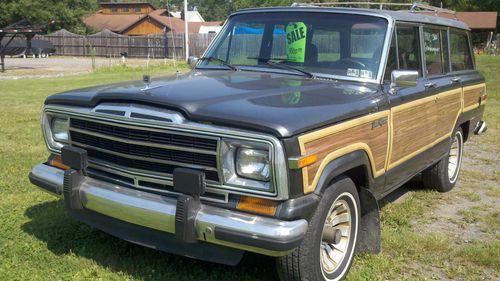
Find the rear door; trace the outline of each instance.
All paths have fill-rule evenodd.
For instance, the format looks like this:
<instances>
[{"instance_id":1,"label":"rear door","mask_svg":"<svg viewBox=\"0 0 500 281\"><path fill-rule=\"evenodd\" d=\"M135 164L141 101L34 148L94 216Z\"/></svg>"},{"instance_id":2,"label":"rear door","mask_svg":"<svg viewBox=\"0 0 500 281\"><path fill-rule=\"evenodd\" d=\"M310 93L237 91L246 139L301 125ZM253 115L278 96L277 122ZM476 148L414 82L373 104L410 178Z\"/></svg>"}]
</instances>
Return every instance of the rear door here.
<instances>
[{"instance_id":1,"label":"rear door","mask_svg":"<svg viewBox=\"0 0 500 281\"><path fill-rule=\"evenodd\" d=\"M434 105L427 118L432 119L435 124L432 137L426 147L430 147L444 141L451 136L451 134L455 127L456 122L461 111L462 101L462 89L460 81L451 72L449 43L448 42L448 27L429 26L424 26L422 36L423 42L425 74L426 78L425 85L427 93ZM426 161L425 165L429 165L436 160L435 157L431 157ZM443 145L440 152L443 154L447 152L447 146Z\"/></svg>"},{"instance_id":2,"label":"rear door","mask_svg":"<svg viewBox=\"0 0 500 281\"><path fill-rule=\"evenodd\" d=\"M452 78L456 83L460 83L463 88L463 111L467 118L472 118L473 114L469 114L480 106L486 93L484 78L475 70L474 65L472 50L470 43L470 36L465 30L451 29L449 34L450 42L451 64Z\"/></svg>"}]
</instances>

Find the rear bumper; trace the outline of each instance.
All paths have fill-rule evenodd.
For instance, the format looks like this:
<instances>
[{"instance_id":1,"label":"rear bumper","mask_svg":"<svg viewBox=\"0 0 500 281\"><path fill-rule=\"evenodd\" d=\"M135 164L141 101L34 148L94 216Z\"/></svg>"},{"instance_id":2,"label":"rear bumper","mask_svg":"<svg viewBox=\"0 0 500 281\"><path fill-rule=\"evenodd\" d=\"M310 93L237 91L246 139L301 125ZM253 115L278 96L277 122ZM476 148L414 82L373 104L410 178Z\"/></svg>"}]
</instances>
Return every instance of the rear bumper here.
<instances>
[{"instance_id":1,"label":"rear bumper","mask_svg":"<svg viewBox=\"0 0 500 281\"><path fill-rule=\"evenodd\" d=\"M287 221L223 209L202 204L196 215L195 222L196 235L199 243L208 243L241 250L272 256L282 256L290 252L300 244L307 230L308 224L306 220ZM89 216L82 218L86 211L99 214L119 222L141 228L145 231L152 230L167 234L175 234L176 204L177 200L173 198L144 192L120 186L86 176L78 185L74 187L83 206L83 210L69 210L81 214L75 217L93 226L93 219ZM58 197L63 197L64 171L45 164L39 164L33 168L29 176L30 180L33 184ZM145 245L150 244L135 237L132 242ZM95 226L114 235L119 236L101 227ZM195 254L185 253L185 254L196 258ZM174 252L182 255L182 250Z\"/></svg>"}]
</instances>

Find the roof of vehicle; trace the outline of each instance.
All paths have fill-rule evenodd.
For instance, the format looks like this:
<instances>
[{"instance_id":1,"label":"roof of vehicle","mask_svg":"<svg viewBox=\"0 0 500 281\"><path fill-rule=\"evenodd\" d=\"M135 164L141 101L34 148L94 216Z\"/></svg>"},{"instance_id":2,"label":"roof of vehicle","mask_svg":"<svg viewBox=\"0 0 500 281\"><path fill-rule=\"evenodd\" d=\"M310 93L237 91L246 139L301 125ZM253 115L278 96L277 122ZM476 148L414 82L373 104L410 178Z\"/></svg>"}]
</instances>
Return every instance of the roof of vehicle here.
<instances>
[{"instance_id":1,"label":"roof of vehicle","mask_svg":"<svg viewBox=\"0 0 500 281\"><path fill-rule=\"evenodd\" d=\"M231 15L250 13L282 12L306 12L343 13L347 13L369 15L382 17L395 20L395 21L410 22L433 24L447 26L461 29L470 30L468 26L462 21L455 19L450 19L432 15L425 14L417 12L410 12L406 10L402 11L384 10L375 9L353 8L323 7L307 6L297 6L293 7L282 7L260 8L255 8L240 10Z\"/></svg>"}]
</instances>

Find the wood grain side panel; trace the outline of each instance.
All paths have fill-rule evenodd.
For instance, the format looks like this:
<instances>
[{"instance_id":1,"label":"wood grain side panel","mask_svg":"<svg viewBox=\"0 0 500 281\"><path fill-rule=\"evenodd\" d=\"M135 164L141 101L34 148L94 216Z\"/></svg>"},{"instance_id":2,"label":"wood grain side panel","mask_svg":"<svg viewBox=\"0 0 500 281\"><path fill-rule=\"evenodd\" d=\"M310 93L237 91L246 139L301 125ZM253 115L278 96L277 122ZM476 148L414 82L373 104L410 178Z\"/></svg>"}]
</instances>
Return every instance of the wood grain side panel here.
<instances>
[{"instance_id":1,"label":"wood grain side panel","mask_svg":"<svg viewBox=\"0 0 500 281\"><path fill-rule=\"evenodd\" d=\"M304 183L304 191L309 192L313 191L325 166L334 159L353 151L360 150L364 150L370 159L372 172L376 177L383 173L385 168L388 148L389 126L388 116L390 112L386 111L334 126L318 132L315 132L298 139L301 144L302 155L306 155L317 154L318 158L317 162L303 169ZM373 121L385 120L385 123L378 126L373 127Z\"/></svg>"},{"instance_id":2,"label":"wood grain side panel","mask_svg":"<svg viewBox=\"0 0 500 281\"><path fill-rule=\"evenodd\" d=\"M458 116L462 111L462 93L461 89L457 89L445 92L413 102L408 103L394 108L391 115L392 125L392 138L391 151L388 164L387 169L391 169L405 161L432 147L432 146L450 136L455 126Z\"/></svg>"},{"instance_id":3,"label":"wood grain side panel","mask_svg":"<svg viewBox=\"0 0 500 281\"><path fill-rule=\"evenodd\" d=\"M458 114L461 110L461 91L445 96L439 98L437 103L438 113L438 122L436 128L436 138L438 139L451 134L453 129L454 129Z\"/></svg>"},{"instance_id":4,"label":"wood grain side panel","mask_svg":"<svg viewBox=\"0 0 500 281\"><path fill-rule=\"evenodd\" d=\"M346 146L356 143L366 143L371 150L375 161L375 168L377 172L385 167L385 157L387 148L388 124L372 129L371 121L370 123L357 126L319 139L305 144L306 150L311 154L317 154L319 159L325 159L327 155ZM315 175L318 171L321 162L319 161L309 167L308 170L309 183L311 185Z\"/></svg>"},{"instance_id":5,"label":"wood grain side panel","mask_svg":"<svg viewBox=\"0 0 500 281\"><path fill-rule=\"evenodd\" d=\"M464 111L467 111L478 107L479 105L479 101L482 95L485 91L485 84L477 84L479 85L467 86L469 87L464 87L463 96L464 94Z\"/></svg>"},{"instance_id":6,"label":"wood grain side panel","mask_svg":"<svg viewBox=\"0 0 500 281\"><path fill-rule=\"evenodd\" d=\"M393 131L392 152L390 158L390 163L393 163L414 152L434 141L435 137L436 137L434 133L437 125L437 113L436 100L433 98L414 106L394 110L392 115Z\"/></svg>"}]
</instances>

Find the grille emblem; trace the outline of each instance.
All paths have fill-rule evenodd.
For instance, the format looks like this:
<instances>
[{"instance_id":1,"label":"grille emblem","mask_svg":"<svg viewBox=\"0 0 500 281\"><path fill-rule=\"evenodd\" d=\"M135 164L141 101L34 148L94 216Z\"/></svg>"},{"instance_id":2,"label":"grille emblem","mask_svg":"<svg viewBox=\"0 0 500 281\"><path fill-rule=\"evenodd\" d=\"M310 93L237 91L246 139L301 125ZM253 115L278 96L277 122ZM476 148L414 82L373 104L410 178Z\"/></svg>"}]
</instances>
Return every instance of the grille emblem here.
<instances>
[{"instance_id":1,"label":"grille emblem","mask_svg":"<svg viewBox=\"0 0 500 281\"><path fill-rule=\"evenodd\" d=\"M140 119L144 120L165 122L179 124L185 123L186 121L182 115L178 112L170 110L148 106L136 104L129 104L107 103L101 103L95 107L92 111L99 114L104 114L119 117L123 117L129 119Z\"/></svg>"}]
</instances>

